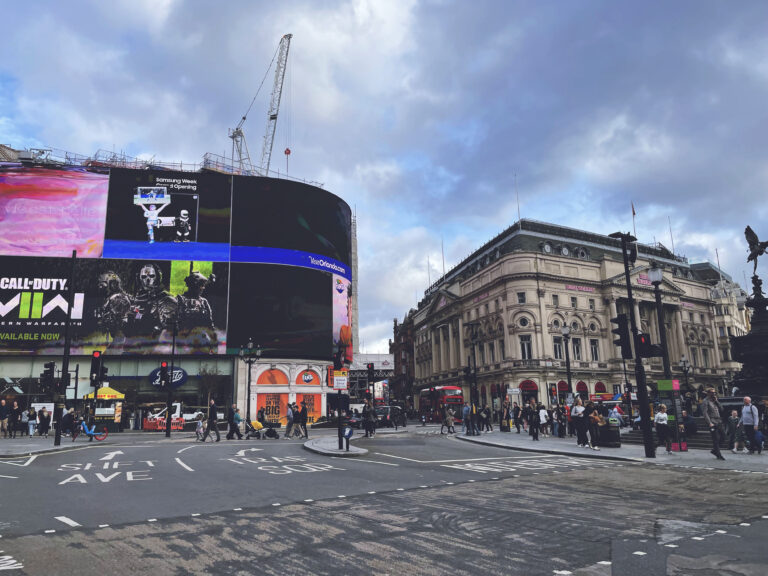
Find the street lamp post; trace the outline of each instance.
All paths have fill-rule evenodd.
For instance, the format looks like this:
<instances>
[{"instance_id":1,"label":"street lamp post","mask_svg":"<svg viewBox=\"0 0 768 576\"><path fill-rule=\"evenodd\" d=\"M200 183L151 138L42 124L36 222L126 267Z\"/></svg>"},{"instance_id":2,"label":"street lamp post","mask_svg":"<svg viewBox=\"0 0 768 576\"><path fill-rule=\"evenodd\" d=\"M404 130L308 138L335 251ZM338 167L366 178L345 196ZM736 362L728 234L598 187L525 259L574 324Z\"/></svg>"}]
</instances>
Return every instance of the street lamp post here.
<instances>
[{"instance_id":1,"label":"street lamp post","mask_svg":"<svg viewBox=\"0 0 768 576\"><path fill-rule=\"evenodd\" d=\"M470 394L470 419L471 435L475 435L475 432L477 424L477 416L476 412L479 398L477 379L476 346L478 342L478 325L475 323L469 325L471 331L470 338L472 349L472 376Z\"/></svg>"},{"instance_id":2,"label":"street lamp post","mask_svg":"<svg viewBox=\"0 0 768 576\"><path fill-rule=\"evenodd\" d=\"M254 349L252 338L248 338L250 339L245 347L241 345L239 351L239 357L248 367L246 406L246 420L249 424L251 421L250 409L251 403L251 381L252 365L259 361L262 351L260 346L258 346Z\"/></svg>"},{"instance_id":3,"label":"street lamp post","mask_svg":"<svg viewBox=\"0 0 768 576\"><path fill-rule=\"evenodd\" d=\"M568 390L569 394L573 394L572 385L571 373L570 360L569 345L570 333L570 328L564 324L561 329L561 331L563 338L563 343L565 350L566 369Z\"/></svg>"},{"instance_id":4,"label":"street lamp post","mask_svg":"<svg viewBox=\"0 0 768 576\"><path fill-rule=\"evenodd\" d=\"M680 368L683 373L686 390L686 392L690 392L690 388L689 384L688 375L691 369L691 365L684 354L683 354L679 363Z\"/></svg>"},{"instance_id":5,"label":"street lamp post","mask_svg":"<svg viewBox=\"0 0 768 576\"><path fill-rule=\"evenodd\" d=\"M654 263L649 270L649 279L654 287L654 292L661 347L663 352L662 356L664 377L665 380L672 380L672 375L669 357L668 347L663 315L663 308L661 298L660 285L663 280L663 270ZM679 408L680 398L680 393L673 390L673 407L675 422L675 441L678 445L678 451L682 451L679 428L680 418Z\"/></svg>"}]
</instances>

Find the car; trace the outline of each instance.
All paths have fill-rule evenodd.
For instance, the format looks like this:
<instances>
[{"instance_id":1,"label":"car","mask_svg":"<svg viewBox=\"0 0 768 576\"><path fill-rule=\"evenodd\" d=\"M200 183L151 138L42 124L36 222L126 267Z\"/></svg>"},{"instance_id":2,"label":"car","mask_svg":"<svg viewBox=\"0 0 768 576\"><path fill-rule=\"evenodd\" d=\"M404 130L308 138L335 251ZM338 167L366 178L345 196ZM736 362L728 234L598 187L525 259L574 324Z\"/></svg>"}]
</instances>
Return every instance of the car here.
<instances>
[{"instance_id":1,"label":"car","mask_svg":"<svg viewBox=\"0 0 768 576\"><path fill-rule=\"evenodd\" d=\"M397 406L382 406L375 409L377 420L377 427L387 427L406 426L406 418L405 413L401 407Z\"/></svg>"}]
</instances>

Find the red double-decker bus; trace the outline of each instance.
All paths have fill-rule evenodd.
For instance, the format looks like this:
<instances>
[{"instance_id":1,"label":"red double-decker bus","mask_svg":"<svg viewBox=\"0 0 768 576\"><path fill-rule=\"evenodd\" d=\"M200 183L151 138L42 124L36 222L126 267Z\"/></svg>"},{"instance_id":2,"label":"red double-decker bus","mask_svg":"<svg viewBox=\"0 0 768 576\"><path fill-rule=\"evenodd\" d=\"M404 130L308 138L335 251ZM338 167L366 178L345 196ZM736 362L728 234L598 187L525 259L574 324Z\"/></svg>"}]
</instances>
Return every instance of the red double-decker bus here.
<instances>
[{"instance_id":1,"label":"red double-decker bus","mask_svg":"<svg viewBox=\"0 0 768 576\"><path fill-rule=\"evenodd\" d=\"M461 418L463 403L464 402L462 388L457 386L436 386L420 390L419 398L419 412L420 416L424 416L430 422L440 422L443 406L451 407L454 411L457 418Z\"/></svg>"}]
</instances>

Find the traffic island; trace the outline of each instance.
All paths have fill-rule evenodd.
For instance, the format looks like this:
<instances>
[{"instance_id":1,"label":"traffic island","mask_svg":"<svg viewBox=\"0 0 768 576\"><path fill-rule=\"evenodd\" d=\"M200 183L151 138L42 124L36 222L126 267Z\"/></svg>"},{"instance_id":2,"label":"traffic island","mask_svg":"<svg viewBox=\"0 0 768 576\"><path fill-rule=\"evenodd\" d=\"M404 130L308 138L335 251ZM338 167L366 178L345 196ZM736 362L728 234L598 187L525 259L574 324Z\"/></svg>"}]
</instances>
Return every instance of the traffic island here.
<instances>
[{"instance_id":1,"label":"traffic island","mask_svg":"<svg viewBox=\"0 0 768 576\"><path fill-rule=\"evenodd\" d=\"M368 454L368 450L356 447L350 443L348 451L346 449L346 441L345 448L339 451L338 444L338 438L335 436L328 436L311 439L304 443L303 447L307 450L322 455L342 457L351 457L362 456Z\"/></svg>"}]
</instances>

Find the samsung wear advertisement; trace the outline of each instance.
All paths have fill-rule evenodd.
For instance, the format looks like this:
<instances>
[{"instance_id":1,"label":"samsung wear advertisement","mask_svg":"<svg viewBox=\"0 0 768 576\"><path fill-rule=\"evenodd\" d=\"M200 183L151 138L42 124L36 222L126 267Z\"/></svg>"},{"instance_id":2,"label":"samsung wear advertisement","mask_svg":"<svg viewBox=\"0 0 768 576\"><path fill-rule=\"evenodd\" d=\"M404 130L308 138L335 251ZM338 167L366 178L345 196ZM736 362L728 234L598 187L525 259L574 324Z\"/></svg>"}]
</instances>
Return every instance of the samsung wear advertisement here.
<instances>
[{"instance_id":1,"label":"samsung wear advertisement","mask_svg":"<svg viewBox=\"0 0 768 576\"><path fill-rule=\"evenodd\" d=\"M175 336L176 352L181 355L235 354L250 338L262 347L263 357L329 360L341 345L351 360L351 213L348 205L333 194L309 185L280 179L152 170L25 167L17 163L0 164L0 354L60 355L63 350L73 250L77 251L70 328L72 354L88 354L99 349L107 355L168 355Z\"/></svg>"}]
</instances>

